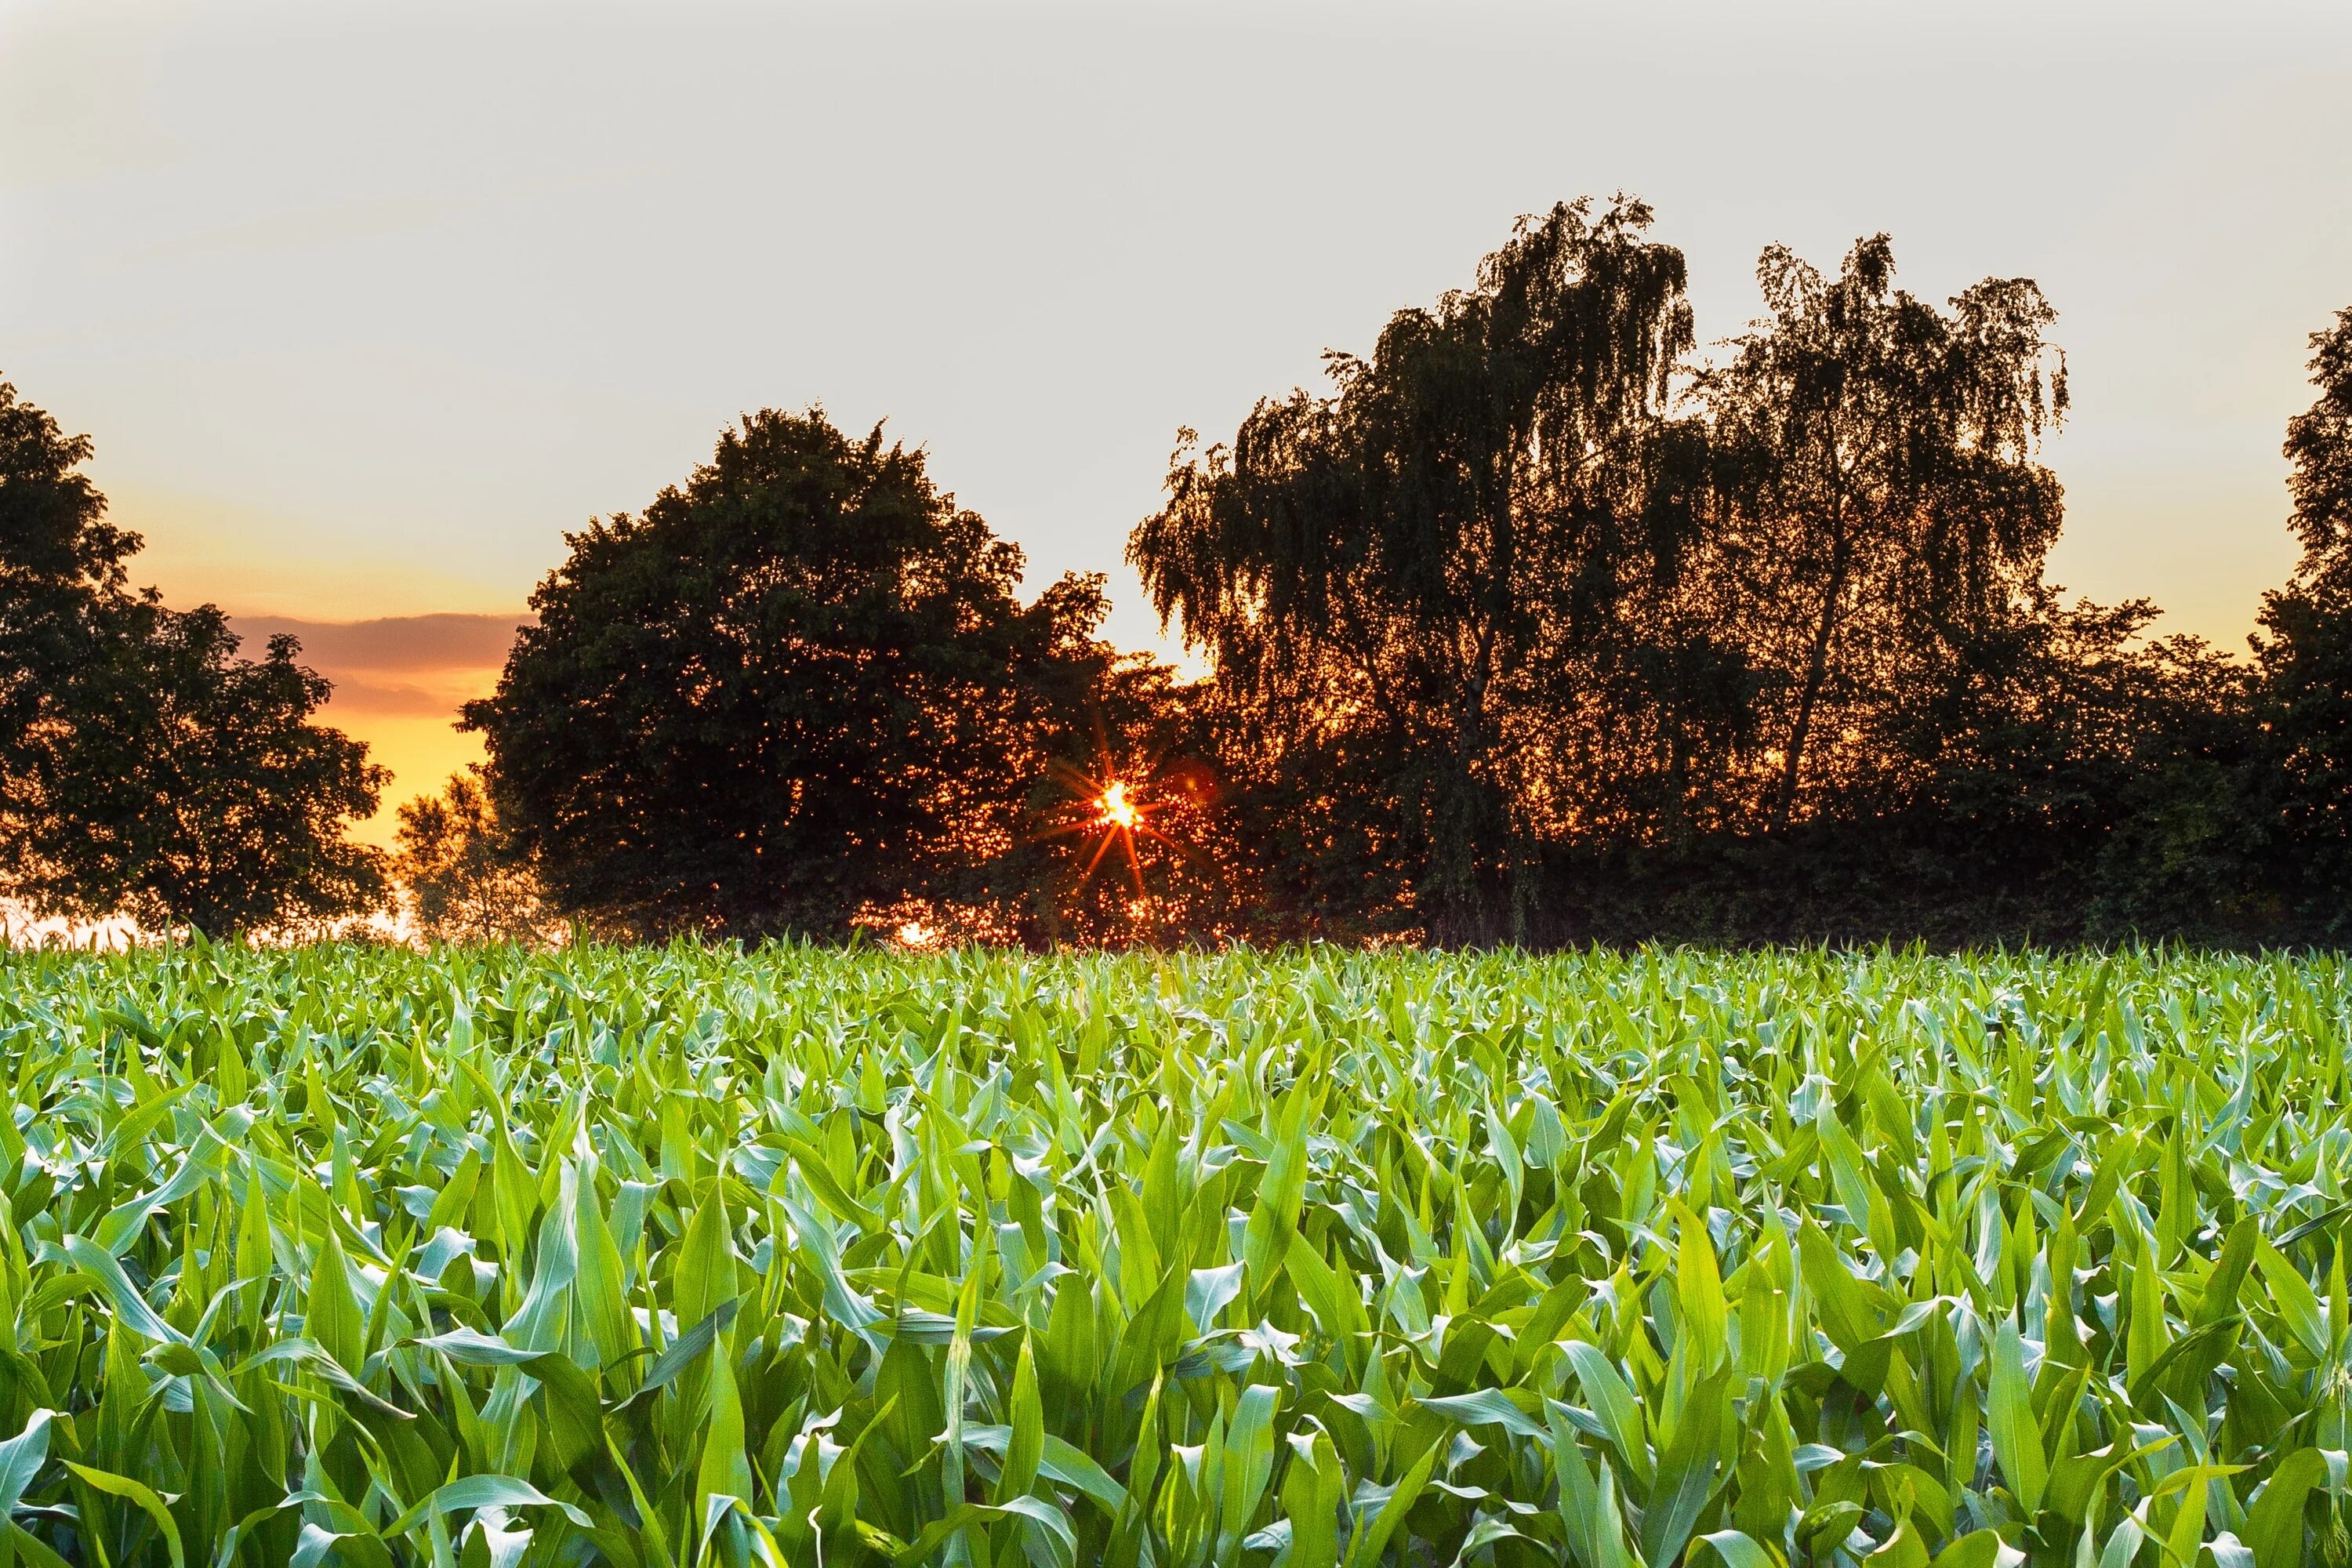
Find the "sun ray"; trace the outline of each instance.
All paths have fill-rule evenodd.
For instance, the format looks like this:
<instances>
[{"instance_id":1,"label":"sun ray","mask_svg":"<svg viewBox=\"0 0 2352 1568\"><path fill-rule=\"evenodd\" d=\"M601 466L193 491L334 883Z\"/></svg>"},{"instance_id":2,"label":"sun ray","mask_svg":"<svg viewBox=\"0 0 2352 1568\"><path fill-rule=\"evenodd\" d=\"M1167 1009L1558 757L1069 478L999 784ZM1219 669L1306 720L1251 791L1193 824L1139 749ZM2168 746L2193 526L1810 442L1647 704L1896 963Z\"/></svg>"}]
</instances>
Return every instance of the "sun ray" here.
<instances>
[{"instance_id":1,"label":"sun ray","mask_svg":"<svg viewBox=\"0 0 2352 1568\"><path fill-rule=\"evenodd\" d=\"M1108 833L1102 836L1094 851L1080 879L1081 886L1091 878L1112 844L1115 836Z\"/></svg>"}]
</instances>

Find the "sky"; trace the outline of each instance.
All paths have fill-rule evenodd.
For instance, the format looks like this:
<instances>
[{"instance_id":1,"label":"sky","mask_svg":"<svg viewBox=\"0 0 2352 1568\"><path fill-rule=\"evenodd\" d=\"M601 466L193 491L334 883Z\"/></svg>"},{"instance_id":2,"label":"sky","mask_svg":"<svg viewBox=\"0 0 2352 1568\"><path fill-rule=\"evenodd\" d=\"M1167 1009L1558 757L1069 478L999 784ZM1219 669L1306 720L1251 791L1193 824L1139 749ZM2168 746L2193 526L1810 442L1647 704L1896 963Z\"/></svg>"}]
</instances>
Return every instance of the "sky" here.
<instances>
[{"instance_id":1,"label":"sky","mask_svg":"<svg viewBox=\"0 0 2352 1568\"><path fill-rule=\"evenodd\" d=\"M1639 193L1687 258L1701 342L1724 340L1757 313L1756 255L1779 241L1830 269L1857 236L1891 234L1904 287L1938 300L1987 275L2034 277L2058 308L2075 411L2046 454L2069 492L2053 578L2101 599L2153 598L2172 629L2242 647L2263 592L2289 574L2281 426L2308 401L2306 337L2352 300L2352 4L1907 3L921 5L129 5L0 0L0 375L98 446L91 473L147 547L134 572L175 603L217 602L254 635L292 629L340 689L326 712L394 769L386 814L479 752L448 724L457 701L488 688L533 584L563 556L562 533L680 482L743 411L810 405L926 449L935 479L1028 551L1031 589L1070 569L1109 573L1116 641L1172 650L1121 561L1128 530L1154 507L1180 426L1227 437L1255 399L1318 380L1324 349L1367 349L1388 313L1465 284L1518 216L1582 194Z\"/></svg>"}]
</instances>

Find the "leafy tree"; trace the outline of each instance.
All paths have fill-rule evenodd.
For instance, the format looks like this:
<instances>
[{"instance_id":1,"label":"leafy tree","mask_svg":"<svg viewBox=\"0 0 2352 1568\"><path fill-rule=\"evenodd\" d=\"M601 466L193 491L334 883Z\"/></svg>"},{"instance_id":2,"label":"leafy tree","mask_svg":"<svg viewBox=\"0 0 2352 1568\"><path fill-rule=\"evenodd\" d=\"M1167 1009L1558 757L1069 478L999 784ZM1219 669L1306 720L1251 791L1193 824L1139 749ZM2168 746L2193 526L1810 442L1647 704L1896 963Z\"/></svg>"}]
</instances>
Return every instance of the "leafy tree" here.
<instances>
[{"instance_id":1,"label":"leafy tree","mask_svg":"<svg viewBox=\"0 0 2352 1568\"><path fill-rule=\"evenodd\" d=\"M2145 636L2158 612L2148 602L2063 604L2058 588L2035 584L2012 608L1957 648L1953 672L1900 707L1883 734L1914 784L1895 812L1922 854L1941 863L1942 898L1958 906L1979 890L2002 889L2022 928L2047 941L2136 934L2229 941L2258 921L2244 879L2252 841L2231 800L2232 781L2246 756L2249 731L2242 670L2198 637Z\"/></svg>"},{"instance_id":2,"label":"leafy tree","mask_svg":"<svg viewBox=\"0 0 2352 1568\"><path fill-rule=\"evenodd\" d=\"M47 912L89 918L125 914L151 931L183 925L214 937L247 930L310 927L377 908L384 891L381 854L345 837L346 824L373 813L388 773L367 762L364 744L310 721L331 689L325 679L297 663L297 639L274 637L262 660L236 658L240 641L213 606L174 613L143 599L109 613L96 659L71 673L61 705L65 719L36 761L30 831L31 900Z\"/></svg>"},{"instance_id":3,"label":"leafy tree","mask_svg":"<svg viewBox=\"0 0 2352 1568\"><path fill-rule=\"evenodd\" d=\"M520 847L497 814L492 792L478 764L452 775L439 794L417 797L399 806L394 872L417 931L429 941L446 942L543 942L561 933L562 927L546 910L534 858Z\"/></svg>"},{"instance_id":4,"label":"leafy tree","mask_svg":"<svg viewBox=\"0 0 2352 1568\"><path fill-rule=\"evenodd\" d=\"M465 710L488 743L499 813L521 850L537 855L555 908L626 931L837 934L908 901L984 895L987 868L1011 850L1024 799L1052 746L1080 726L1068 703L1108 654L1091 637L1103 610L1098 581L1067 576L1024 607L1014 596L1022 553L932 486L920 453L884 443L880 430L853 441L814 409L802 416L764 410L722 436L711 460L635 516L617 515L569 537L570 557L533 595L539 622L520 634L495 694Z\"/></svg>"},{"instance_id":5,"label":"leafy tree","mask_svg":"<svg viewBox=\"0 0 2352 1568\"><path fill-rule=\"evenodd\" d=\"M347 820L373 813L384 773L366 763L363 746L310 721L329 692L328 682L296 664L293 638L274 639L263 661L236 658L238 641L212 606L180 614L127 587L127 562L141 540L104 521L105 500L79 468L92 449L0 382L0 885L42 914L89 918L125 914L153 930L181 924L209 933L321 921L370 909L382 892L379 857L342 837Z\"/></svg>"},{"instance_id":6,"label":"leafy tree","mask_svg":"<svg viewBox=\"0 0 2352 1568\"><path fill-rule=\"evenodd\" d=\"M92 451L87 436L66 436L47 413L21 400L14 385L0 380L0 892L21 883L27 875L35 766L66 719L62 707L71 672L93 662L101 612L126 603L124 559L139 548L140 540L105 521L105 500L80 468Z\"/></svg>"},{"instance_id":7,"label":"leafy tree","mask_svg":"<svg viewBox=\"0 0 2352 1568\"><path fill-rule=\"evenodd\" d=\"M1528 220L1480 268L1475 287L1393 316L1369 359L1329 354L1333 395L1261 401L1228 447L1196 453L1189 431L1171 468L1166 506L1137 527L1129 549L1161 616L1213 656L1221 748L1271 847L1267 887L1317 930L1343 931L1358 910L1376 928L1419 924L1441 941L1492 940L1523 931L1537 837L1610 775L1613 761L1557 745L1565 714L1597 699L1630 721L1650 707L1601 678L1638 668L1637 651L1619 647L1631 598L1671 587L1694 518L1660 475L1678 448L1663 427L1669 374L1692 338L1681 254L1647 239L1650 209L1623 198L1598 214L1583 201ZM1736 674L1737 655L1702 637L1668 652Z\"/></svg>"},{"instance_id":8,"label":"leafy tree","mask_svg":"<svg viewBox=\"0 0 2352 1568\"><path fill-rule=\"evenodd\" d=\"M1551 847L1546 889L1566 938L1616 942L1674 941L1710 943L1913 941L1958 947L1998 940L2063 942L2135 935L2227 942L2263 937L2269 917L2243 880L2250 837L2234 800L2235 775L2246 751L2245 707L2239 668L2194 638L2145 638L2150 606L2063 603L2057 589L2042 586L2015 616L1966 648L1967 676L1913 696L1874 736L1907 784L1876 809L1808 816L1773 833L1724 831L1651 843L1583 835Z\"/></svg>"},{"instance_id":9,"label":"leafy tree","mask_svg":"<svg viewBox=\"0 0 2352 1568\"><path fill-rule=\"evenodd\" d=\"M2278 876L2298 891L2316 932L2339 940L2352 932L2352 307L2338 312L2332 329L2313 334L2310 370L2320 395L2309 409L2289 420L2284 451L2291 464L2292 523L2304 548L2295 579L2265 597L2256 647L2267 747L2258 796L2266 796L2283 861Z\"/></svg>"},{"instance_id":10,"label":"leafy tree","mask_svg":"<svg viewBox=\"0 0 2352 1568\"><path fill-rule=\"evenodd\" d=\"M1894 287L1893 248L1883 234L1856 243L1832 280L1779 246L1766 250L1758 268L1769 314L1701 384L1726 510L1717 542L1725 569L1743 589L1738 637L1771 673L1764 730L1778 755L1766 813L1771 826L1785 828L1813 782L1823 784L1823 805L1862 805L1887 752L1872 734L1900 703L1932 690L1972 638L1997 634L2034 590L2062 519L2062 489L2034 457L2042 433L2063 417L2065 379L2042 335L2055 315L2031 280L1988 279L1955 298L1949 313Z\"/></svg>"},{"instance_id":11,"label":"leafy tree","mask_svg":"<svg viewBox=\"0 0 2352 1568\"><path fill-rule=\"evenodd\" d=\"M1691 338L1675 253L1645 241L1646 210L1624 203L1596 220L1581 206L1527 223L1468 291L1394 318L1369 360L1333 355L1334 393L1259 404L1229 447L1179 448L1166 504L1129 543L1160 609L1216 658L1216 680L1191 701L1234 788L1218 805L1241 882L1263 896L1254 933L1345 935L1419 925L1436 940L1772 939L2259 933L2266 915L2243 877L2249 835L2231 795L2250 741L2239 672L2194 638L2147 639L2151 605L2072 604L2042 574L2062 519L2062 492L2038 451L2067 407L2063 360L2045 339L2055 314L2030 280L1989 279L1939 308L1896 289L1886 238L1860 241L1831 279L1776 247L1759 266L1769 314L1674 400L1670 372Z\"/></svg>"}]
</instances>

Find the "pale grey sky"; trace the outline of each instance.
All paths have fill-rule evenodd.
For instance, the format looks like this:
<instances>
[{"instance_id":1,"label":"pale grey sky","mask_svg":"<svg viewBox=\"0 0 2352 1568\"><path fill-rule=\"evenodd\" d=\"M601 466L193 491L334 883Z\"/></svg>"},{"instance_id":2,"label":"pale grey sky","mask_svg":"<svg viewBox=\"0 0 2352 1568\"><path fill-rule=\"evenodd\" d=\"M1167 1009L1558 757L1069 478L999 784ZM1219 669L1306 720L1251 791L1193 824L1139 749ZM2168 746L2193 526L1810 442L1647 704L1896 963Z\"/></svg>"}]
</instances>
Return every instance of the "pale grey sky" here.
<instances>
[{"instance_id":1,"label":"pale grey sky","mask_svg":"<svg viewBox=\"0 0 2352 1568\"><path fill-rule=\"evenodd\" d=\"M1726 337L1756 310L1755 255L1779 240L1830 268L1858 234L1890 232L1906 286L1939 300L1987 273L2036 277L2060 310L2077 408L2050 456L2070 490L2056 577L2099 597L2154 596L2182 628L2240 647L2260 594L2288 572L2280 426L2306 402L2305 337L2352 299L2352 5L1833 4L611 7L0 4L0 374L98 443L97 478L150 545L142 574L174 598L308 620L512 610L590 514L635 509L688 470L740 410L811 403L928 447L936 478L1030 552L1033 586L1066 567L1112 570L1118 638L1144 645L1157 631L1119 561L1128 528L1153 505L1178 425L1227 436L1254 398L1316 378L1324 347L1366 348L1388 312L1462 283L1519 214L1578 194L1641 193L1689 258L1702 339ZM396 756L402 795L435 780Z\"/></svg>"}]
</instances>

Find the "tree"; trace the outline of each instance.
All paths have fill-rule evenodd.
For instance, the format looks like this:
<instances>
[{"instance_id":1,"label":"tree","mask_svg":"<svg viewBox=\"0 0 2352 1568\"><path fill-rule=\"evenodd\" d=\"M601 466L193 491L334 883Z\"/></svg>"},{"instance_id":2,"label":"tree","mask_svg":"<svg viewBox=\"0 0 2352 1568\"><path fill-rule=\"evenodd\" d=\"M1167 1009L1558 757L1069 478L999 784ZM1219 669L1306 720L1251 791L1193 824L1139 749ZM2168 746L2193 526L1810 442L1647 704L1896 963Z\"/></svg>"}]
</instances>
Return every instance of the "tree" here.
<instances>
[{"instance_id":1,"label":"tree","mask_svg":"<svg viewBox=\"0 0 2352 1568\"><path fill-rule=\"evenodd\" d=\"M238 641L215 608L173 613L152 594L129 591L126 564L141 540L104 521L105 500L79 468L92 452L88 437L65 437L52 419L0 382L0 886L42 914L88 918L124 914L154 930L182 924L210 933L331 919L371 908L382 890L379 857L343 839L346 820L373 813L383 776L355 742L309 721L329 692L328 683L294 662L299 645L280 637L261 662L236 658Z\"/></svg>"},{"instance_id":2,"label":"tree","mask_svg":"<svg viewBox=\"0 0 2352 1568\"><path fill-rule=\"evenodd\" d=\"M920 453L884 443L880 428L852 441L814 408L802 416L765 410L722 435L712 459L635 516L617 515L566 538L571 555L533 594L539 623L520 633L494 696L467 705L465 722L486 735L500 818L538 861L555 908L626 932L841 935L881 910L970 890L1011 847L1023 800L1055 741L1078 726L1055 691L1086 688L1085 670L1108 656L1091 636L1103 610L1098 581L1065 577L1025 607L1015 599L1022 553L932 486Z\"/></svg>"},{"instance_id":3,"label":"tree","mask_svg":"<svg viewBox=\"0 0 2352 1568\"><path fill-rule=\"evenodd\" d=\"M140 540L105 521L105 500L79 468L92 453L89 437L64 435L50 415L21 400L14 385L0 380L0 893L20 886L27 877L35 766L66 720L62 706L71 673L94 661L101 612L128 602L123 560L139 548Z\"/></svg>"},{"instance_id":4,"label":"tree","mask_svg":"<svg viewBox=\"0 0 2352 1568\"><path fill-rule=\"evenodd\" d=\"M311 927L377 908L384 890L381 854L345 837L346 823L373 814L388 773L366 760L365 745L310 720L331 690L327 680L295 662L299 645L291 637L272 637L263 660L236 658L240 641L212 605L180 614L142 599L109 609L95 658L70 672L60 705L64 720L39 752L33 771L29 896L43 911L82 918L126 915L151 931L183 925L213 937L250 930Z\"/></svg>"},{"instance_id":5,"label":"tree","mask_svg":"<svg viewBox=\"0 0 2352 1568\"><path fill-rule=\"evenodd\" d=\"M498 817L492 791L478 763L452 775L439 794L417 797L399 806L394 871L416 929L426 940L438 942L540 942L559 935L563 928L546 910L534 858L514 842L514 836Z\"/></svg>"},{"instance_id":6,"label":"tree","mask_svg":"<svg viewBox=\"0 0 2352 1568\"><path fill-rule=\"evenodd\" d=\"M1524 931L1536 839L1608 783L1615 761L1559 745L1561 716L1598 699L1632 722L1623 673L1640 667L1641 639L1625 637L1628 606L1643 593L1671 595L1695 520L1663 471L1678 450L1662 419L1671 370L1692 341L1681 254L1645 238L1651 211L1623 197L1598 215L1583 201L1528 220L1480 268L1475 287L1391 318L1370 359L1328 355L1335 393L1260 401L1228 447L1197 453L1188 431L1171 466L1166 506L1136 528L1129 548L1161 616L1214 659L1213 726L1270 847L1267 885L1317 929L1344 931L1358 910L1376 928L1420 925L1439 941L1491 941ZM1731 650L1703 638L1664 650L1696 664L1737 666Z\"/></svg>"},{"instance_id":7,"label":"tree","mask_svg":"<svg viewBox=\"0 0 2352 1568\"><path fill-rule=\"evenodd\" d=\"M2352 307L2338 312L2333 328L2312 335L2310 369L2319 395L2310 408L2290 419L2284 448L2291 469L2292 523L2304 549L2294 580L2265 597L2255 647L2266 741L2260 788L2278 839L2278 879L2297 892L2315 933L2339 940L2352 932Z\"/></svg>"},{"instance_id":8,"label":"tree","mask_svg":"<svg viewBox=\"0 0 2352 1568\"><path fill-rule=\"evenodd\" d=\"M1957 671L1897 709L1882 735L1915 783L1895 812L1909 839L1941 866L1953 904L1999 890L2024 929L2044 941L2125 935L2231 940L2260 923L2244 878L2251 838L2230 797L2250 739L2242 670L2198 637L2146 636L2158 613L2148 602L2064 604L2061 589L2036 584L2012 609L1957 650Z\"/></svg>"},{"instance_id":9,"label":"tree","mask_svg":"<svg viewBox=\"0 0 2352 1568\"><path fill-rule=\"evenodd\" d=\"M1891 705L1931 689L1967 642L1999 628L2034 588L2062 519L2062 489L2034 458L2042 434L2063 418L2066 399L2063 360L2053 369L2042 334L2055 315L2031 280L1987 279L1954 299L1948 314L1895 287L1891 244L1883 234L1856 243L1832 281L1780 246L1766 250L1758 268L1769 315L1699 385L1713 427L1717 481L1727 510L1719 540L1725 568L1742 588L1741 640L1773 675L1766 729L1779 755L1766 810L1769 826L1785 829L1817 775L1827 782L1829 801L1858 805L1885 752L1869 741Z\"/></svg>"}]
</instances>

